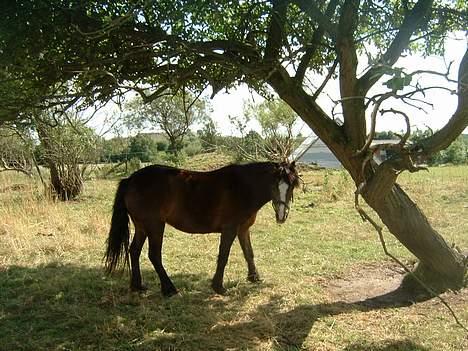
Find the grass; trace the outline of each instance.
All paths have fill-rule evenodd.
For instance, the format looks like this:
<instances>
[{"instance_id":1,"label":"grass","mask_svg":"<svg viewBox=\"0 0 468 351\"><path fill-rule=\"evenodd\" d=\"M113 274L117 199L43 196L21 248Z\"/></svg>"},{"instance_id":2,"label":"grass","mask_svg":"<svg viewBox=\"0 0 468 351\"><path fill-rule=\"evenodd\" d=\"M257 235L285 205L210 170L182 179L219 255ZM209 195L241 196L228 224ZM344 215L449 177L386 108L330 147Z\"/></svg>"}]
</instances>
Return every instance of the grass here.
<instances>
[{"instance_id":1,"label":"grass","mask_svg":"<svg viewBox=\"0 0 468 351\"><path fill-rule=\"evenodd\" d=\"M353 187L348 176L341 171L308 171L303 173L308 192L297 191L290 217L284 226L276 226L271 207L267 205L260 213L252 234L257 266L264 281L258 285L245 281L246 269L239 245L235 242L226 271L226 285L229 290L226 296L215 295L210 288L210 279L214 271L219 237L215 234L190 236L168 228L164 245L164 265L181 293L168 300L161 296L157 279L146 255L141 258L144 279L151 289L143 295L128 292L128 275L105 276L101 267L116 181L96 180L87 182L81 199L68 203L51 202L41 196L40 186L32 180L15 174L0 173L0 350L331 350L419 351L432 350L458 351L468 348L466 334L456 326L448 312L435 300L404 307L366 308L333 293L333 281L359 278L370 287L375 283L368 267L375 268L375 276L382 275L381 267L394 267L384 255L371 225L362 222L353 207ZM467 249L468 167L433 168L429 173L403 174L398 181L425 212L431 222L449 242ZM465 290L458 295L447 294L447 298L462 319L468 325L468 296ZM408 263L414 259L390 234L385 233L389 249Z\"/></svg>"}]
</instances>

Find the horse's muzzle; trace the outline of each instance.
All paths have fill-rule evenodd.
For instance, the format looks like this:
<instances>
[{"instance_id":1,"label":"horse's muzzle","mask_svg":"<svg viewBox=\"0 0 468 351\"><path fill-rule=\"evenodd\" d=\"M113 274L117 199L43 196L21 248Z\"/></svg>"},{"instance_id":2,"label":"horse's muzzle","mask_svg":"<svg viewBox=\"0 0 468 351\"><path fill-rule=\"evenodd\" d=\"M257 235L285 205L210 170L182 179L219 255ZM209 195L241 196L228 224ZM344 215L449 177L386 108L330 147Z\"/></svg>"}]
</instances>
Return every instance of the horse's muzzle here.
<instances>
[{"instance_id":1,"label":"horse's muzzle","mask_svg":"<svg viewBox=\"0 0 468 351\"><path fill-rule=\"evenodd\" d=\"M273 205L275 212L276 221L279 225L285 222L288 216L289 212L289 207L286 203L282 201L277 201L279 202L273 203Z\"/></svg>"}]
</instances>

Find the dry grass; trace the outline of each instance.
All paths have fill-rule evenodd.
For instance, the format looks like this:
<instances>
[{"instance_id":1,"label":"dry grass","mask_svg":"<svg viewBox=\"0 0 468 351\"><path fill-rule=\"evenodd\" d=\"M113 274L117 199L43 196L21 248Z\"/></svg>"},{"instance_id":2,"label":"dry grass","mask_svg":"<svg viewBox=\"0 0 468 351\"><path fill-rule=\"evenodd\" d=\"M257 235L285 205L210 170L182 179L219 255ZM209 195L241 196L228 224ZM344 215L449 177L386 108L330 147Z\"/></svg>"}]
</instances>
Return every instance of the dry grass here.
<instances>
[{"instance_id":1,"label":"dry grass","mask_svg":"<svg viewBox=\"0 0 468 351\"><path fill-rule=\"evenodd\" d=\"M372 228L360 220L353 207L353 188L348 177L340 171L310 171L303 174L309 191L296 193L293 210L287 223L281 226L275 224L270 206L264 207L253 229L253 243L258 267L264 280L261 284L251 284L245 281L246 270L241 251L237 244L233 248L226 272L227 296L217 296L211 291L209 281L214 271L218 242L218 235L187 235L171 229L167 230L164 249L165 266L181 293L170 299L161 298L158 282L147 258L142 254L143 276L151 288L146 295L128 293L128 276L105 277L102 270L102 259L116 181L98 180L87 182L83 196L77 201L66 203L51 202L43 198L38 184L22 176L0 173L0 350L334 350L356 351L361 350L392 351L439 350L456 351L468 349L466 336L456 325L445 309L434 300L409 306L365 307L336 294L330 289L336 279L361 279L370 285L392 265L383 254ZM455 242L462 248L468 248L468 167L433 168L429 174L402 175L402 185L424 210L430 220L449 242ZM446 296L462 319L468 324L467 292ZM412 261L410 254L387 233L390 250L407 261ZM372 272L362 267L376 267Z\"/></svg>"}]
</instances>

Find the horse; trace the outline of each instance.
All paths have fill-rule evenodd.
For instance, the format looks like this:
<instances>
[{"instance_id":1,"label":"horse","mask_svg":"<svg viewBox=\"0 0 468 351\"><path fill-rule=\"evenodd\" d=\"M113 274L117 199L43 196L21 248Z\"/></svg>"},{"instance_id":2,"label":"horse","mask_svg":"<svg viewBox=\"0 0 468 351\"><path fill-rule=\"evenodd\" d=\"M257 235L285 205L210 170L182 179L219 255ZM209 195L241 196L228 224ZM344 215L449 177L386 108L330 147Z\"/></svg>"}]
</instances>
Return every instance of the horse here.
<instances>
[{"instance_id":1,"label":"horse","mask_svg":"<svg viewBox=\"0 0 468 351\"><path fill-rule=\"evenodd\" d=\"M112 273L119 265L125 267L130 265L130 287L132 291L146 291L141 278L139 259L144 242L148 237L149 245L148 256L160 280L161 293L168 297L178 293L163 265L161 254L164 230L166 223L181 231L189 233L221 233L216 270L210 285L216 293L223 294L227 291L223 286L224 271L233 241L238 238L248 269L247 279L253 283L260 280L255 264L249 229L255 222L257 213L267 202L272 201L277 223L284 223L288 217L293 190L299 183L299 177L294 162L258 162L245 164L232 164L213 171L200 172L159 165L151 165L138 170L129 177L121 180L116 191L105 257L105 268L108 273ZM129 247L129 217L132 221L135 229L132 242Z\"/></svg>"}]
</instances>

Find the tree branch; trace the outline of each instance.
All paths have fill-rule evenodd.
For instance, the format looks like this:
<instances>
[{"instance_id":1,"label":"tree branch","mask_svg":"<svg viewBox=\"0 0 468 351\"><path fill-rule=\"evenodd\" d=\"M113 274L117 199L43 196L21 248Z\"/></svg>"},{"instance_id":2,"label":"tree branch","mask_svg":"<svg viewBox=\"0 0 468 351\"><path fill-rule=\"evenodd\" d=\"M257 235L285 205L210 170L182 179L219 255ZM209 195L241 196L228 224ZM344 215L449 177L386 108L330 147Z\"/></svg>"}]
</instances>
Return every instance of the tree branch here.
<instances>
[{"instance_id":1,"label":"tree branch","mask_svg":"<svg viewBox=\"0 0 468 351\"><path fill-rule=\"evenodd\" d=\"M304 89L296 85L294 78L290 77L285 68L280 66L269 76L267 82L277 93L281 99L285 101L304 121L311 128L322 141L331 147L332 151L342 152L346 141L343 131L320 107L312 97L304 91Z\"/></svg>"},{"instance_id":2,"label":"tree branch","mask_svg":"<svg viewBox=\"0 0 468 351\"><path fill-rule=\"evenodd\" d=\"M402 148L405 145L409 138L411 134L410 118L409 117L405 112L397 110L396 110L392 108L387 110L382 110L381 113L382 115L386 113L390 113L402 115L405 120L406 127L406 131L404 135L401 138L399 143Z\"/></svg>"},{"instance_id":3,"label":"tree branch","mask_svg":"<svg viewBox=\"0 0 468 351\"><path fill-rule=\"evenodd\" d=\"M280 54L281 49L283 41L285 20L286 20L286 13L287 7L289 0L274 0L273 5L270 16L270 23L268 31L266 44L264 56L263 61L266 63L276 63Z\"/></svg>"},{"instance_id":4,"label":"tree branch","mask_svg":"<svg viewBox=\"0 0 468 351\"><path fill-rule=\"evenodd\" d=\"M328 17L323 14L318 6L317 7L316 1L298 0L292 0L297 6L313 20L317 22L322 29L335 41L336 35L336 25L330 21Z\"/></svg>"},{"instance_id":5,"label":"tree branch","mask_svg":"<svg viewBox=\"0 0 468 351\"><path fill-rule=\"evenodd\" d=\"M332 77L338 65L338 61L336 58L332 65L329 69L327 74L325 78L321 84L314 93L312 97L315 100L320 95L327 84Z\"/></svg>"},{"instance_id":6,"label":"tree branch","mask_svg":"<svg viewBox=\"0 0 468 351\"><path fill-rule=\"evenodd\" d=\"M468 127L468 49L467 49L459 66L458 81L458 104L455 112L445 126L428 138L422 141L414 147L414 151L421 153L426 157L446 148L462 133L464 129Z\"/></svg>"},{"instance_id":7,"label":"tree branch","mask_svg":"<svg viewBox=\"0 0 468 351\"><path fill-rule=\"evenodd\" d=\"M359 156L367 152L373 140L375 135L376 119L379 107L385 100L394 95L393 91L382 95L375 103L373 111L371 115L371 125L369 134L367 140L365 144L360 150L356 152L355 156Z\"/></svg>"},{"instance_id":8,"label":"tree branch","mask_svg":"<svg viewBox=\"0 0 468 351\"><path fill-rule=\"evenodd\" d=\"M382 66L392 66L398 59L402 53L407 47L414 32L422 25L428 21L428 14L431 8L433 1L431 0L419 0L410 11L407 12L401 26L399 31L386 51L375 66L369 69L359 80L360 90L365 93L376 83L385 72L382 68Z\"/></svg>"},{"instance_id":9,"label":"tree branch","mask_svg":"<svg viewBox=\"0 0 468 351\"><path fill-rule=\"evenodd\" d=\"M339 77L340 89L340 95L343 100L342 104L344 120L344 127L346 135L352 149L357 150L361 148L364 143L366 126L364 103L364 99L346 99L344 98L365 95L360 93L356 73L358 61L354 40L354 36L357 26L358 20L359 0L346 0L343 5L340 16L336 46L340 67Z\"/></svg>"},{"instance_id":10,"label":"tree branch","mask_svg":"<svg viewBox=\"0 0 468 351\"><path fill-rule=\"evenodd\" d=\"M323 27L319 25L313 34L311 42L306 49L305 53L300 62L297 70L295 78L298 84L302 84L304 77L310 62L316 53L318 49L320 42L324 35L325 31ZM336 0L331 0L328 5L325 14L325 18L331 18L335 11L338 1Z\"/></svg>"}]
</instances>

